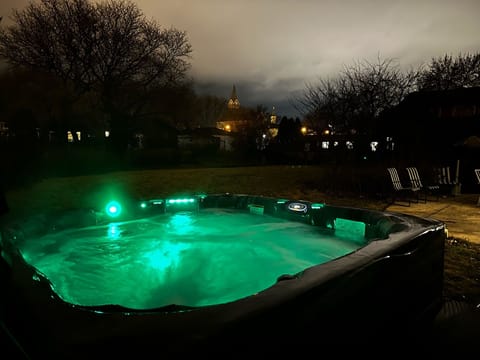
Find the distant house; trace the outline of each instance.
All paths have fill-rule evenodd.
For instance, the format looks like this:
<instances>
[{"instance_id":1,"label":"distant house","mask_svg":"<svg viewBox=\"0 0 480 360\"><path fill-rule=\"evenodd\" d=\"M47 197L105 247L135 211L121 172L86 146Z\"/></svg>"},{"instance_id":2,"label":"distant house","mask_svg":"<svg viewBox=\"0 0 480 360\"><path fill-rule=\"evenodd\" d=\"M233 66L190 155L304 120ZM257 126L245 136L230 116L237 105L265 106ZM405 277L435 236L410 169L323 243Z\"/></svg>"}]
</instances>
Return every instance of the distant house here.
<instances>
[{"instance_id":1,"label":"distant house","mask_svg":"<svg viewBox=\"0 0 480 360\"><path fill-rule=\"evenodd\" d=\"M231 95L227 103L227 108L222 115L216 122L216 127L227 132L232 132L237 133L245 131L248 127L252 125L253 119L251 118L251 114L249 110L242 107L238 98L235 85L233 85Z\"/></svg>"},{"instance_id":2,"label":"distant house","mask_svg":"<svg viewBox=\"0 0 480 360\"><path fill-rule=\"evenodd\" d=\"M186 130L178 134L178 145L180 148L199 149L211 149L225 151L232 151L235 137L231 132L212 127L206 127L202 128L197 128L190 130Z\"/></svg>"},{"instance_id":3,"label":"distant house","mask_svg":"<svg viewBox=\"0 0 480 360\"><path fill-rule=\"evenodd\" d=\"M480 87L435 91L420 91L409 94L399 105L383 114L377 127L380 134L385 138L393 138L399 150L414 156L421 150L423 155L429 155L434 158L450 155L455 149L455 145L464 142L469 136L480 136Z\"/></svg>"},{"instance_id":4,"label":"distant house","mask_svg":"<svg viewBox=\"0 0 480 360\"><path fill-rule=\"evenodd\" d=\"M133 147L139 149L146 149L175 147L177 144L177 139L178 133L177 129L166 121L155 117L146 117L136 122L136 127L132 129L132 137Z\"/></svg>"}]
</instances>

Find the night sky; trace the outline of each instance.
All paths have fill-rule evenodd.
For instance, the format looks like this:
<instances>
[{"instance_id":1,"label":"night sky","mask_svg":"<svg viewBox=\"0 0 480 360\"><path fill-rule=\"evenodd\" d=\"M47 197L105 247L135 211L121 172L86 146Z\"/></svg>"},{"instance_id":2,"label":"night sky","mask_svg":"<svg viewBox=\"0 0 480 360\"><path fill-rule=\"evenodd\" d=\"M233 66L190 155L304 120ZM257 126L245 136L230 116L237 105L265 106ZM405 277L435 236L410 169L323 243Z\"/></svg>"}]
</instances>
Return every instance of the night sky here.
<instances>
[{"instance_id":1,"label":"night sky","mask_svg":"<svg viewBox=\"0 0 480 360\"><path fill-rule=\"evenodd\" d=\"M433 57L440 57L446 54L454 56L467 53L476 53L480 51L480 0L475 0L330 0L137 0L136 2L147 18L156 20L160 26L167 28L172 27L186 31L193 48L191 75L195 81L197 92L228 97L234 83L241 104L247 106L265 105L269 110L274 105L279 115L298 116L288 104L288 100L298 95L305 87L305 83L315 83L317 79L336 77L343 67L365 60L376 63L377 58L394 60L402 68L407 69L429 63ZM28 0L0 0L0 16L4 16L4 24L8 24L12 8L20 9L27 4Z\"/></svg>"}]
</instances>

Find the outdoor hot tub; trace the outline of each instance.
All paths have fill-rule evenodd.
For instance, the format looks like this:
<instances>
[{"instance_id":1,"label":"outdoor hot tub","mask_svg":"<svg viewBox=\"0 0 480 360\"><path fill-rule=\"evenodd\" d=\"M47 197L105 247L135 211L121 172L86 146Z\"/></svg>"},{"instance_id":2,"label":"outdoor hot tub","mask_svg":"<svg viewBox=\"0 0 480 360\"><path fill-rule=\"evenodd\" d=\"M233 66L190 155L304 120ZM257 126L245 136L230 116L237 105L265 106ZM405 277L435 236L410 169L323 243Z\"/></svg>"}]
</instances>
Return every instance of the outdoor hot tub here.
<instances>
[{"instance_id":1,"label":"outdoor hot tub","mask_svg":"<svg viewBox=\"0 0 480 360\"><path fill-rule=\"evenodd\" d=\"M395 343L396 339L432 319L442 304L445 225L435 220L356 208L332 206L307 201L238 194L210 194L132 201L127 206L112 201L103 210L79 209L27 219L3 226L1 236L2 326L6 338L32 358L82 358L100 353L148 355L153 354L279 351L285 346L324 347L334 344L360 344L369 341Z\"/></svg>"}]
</instances>

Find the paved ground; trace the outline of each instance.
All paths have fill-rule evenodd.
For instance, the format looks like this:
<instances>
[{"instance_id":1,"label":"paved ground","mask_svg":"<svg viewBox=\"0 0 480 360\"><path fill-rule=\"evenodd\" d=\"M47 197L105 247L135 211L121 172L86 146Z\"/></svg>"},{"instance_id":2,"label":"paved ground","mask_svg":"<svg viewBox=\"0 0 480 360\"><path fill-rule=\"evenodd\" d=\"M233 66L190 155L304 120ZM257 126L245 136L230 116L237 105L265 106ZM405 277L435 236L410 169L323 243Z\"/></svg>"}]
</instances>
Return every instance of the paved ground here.
<instances>
[{"instance_id":1,"label":"paved ground","mask_svg":"<svg viewBox=\"0 0 480 360\"><path fill-rule=\"evenodd\" d=\"M429 198L427 203L413 203L409 206L405 206L407 203L399 201L398 203L389 206L385 211L402 213L415 215L427 218L433 218L442 221L446 224L448 230L449 236L466 240L473 243L480 244L480 206L476 206L479 198L479 194L461 194L454 196L442 197L437 201L433 198Z\"/></svg>"},{"instance_id":2,"label":"paved ground","mask_svg":"<svg viewBox=\"0 0 480 360\"><path fill-rule=\"evenodd\" d=\"M451 301L446 301L440 312L435 319L434 327L430 335L426 337L424 344L425 353L445 356L454 355L459 358L478 356L478 342L480 331L480 304L470 304L465 302ZM480 244L480 206L476 205L479 198L479 194L462 194L441 198L437 201L428 200L427 203L413 203L409 206L401 206L402 202L387 207L386 211L403 213L437 219L444 222L447 226L449 236L466 240L473 243Z\"/></svg>"}]
</instances>

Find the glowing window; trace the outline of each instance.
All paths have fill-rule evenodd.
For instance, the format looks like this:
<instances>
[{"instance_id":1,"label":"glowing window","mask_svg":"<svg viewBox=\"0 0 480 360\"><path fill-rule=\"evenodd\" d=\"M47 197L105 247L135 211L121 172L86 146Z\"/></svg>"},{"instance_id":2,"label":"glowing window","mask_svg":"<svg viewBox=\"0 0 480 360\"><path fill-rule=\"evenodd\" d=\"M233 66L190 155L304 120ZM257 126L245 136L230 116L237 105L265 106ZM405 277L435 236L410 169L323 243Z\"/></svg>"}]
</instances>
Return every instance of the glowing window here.
<instances>
[{"instance_id":1,"label":"glowing window","mask_svg":"<svg viewBox=\"0 0 480 360\"><path fill-rule=\"evenodd\" d=\"M391 137L387 137L386 140L386 149L390 151L393 151L395 146L393 145L395 145L393 141L393 138Z\"/></svg>"},{"instance_id":2,"label":"glowing window","mask_svg":"<svg viewBox=\"0 0 480 360\"><path fill-rule=\"evenodd\" d=\"M110 136L110 132L108 131L109 130L105 131L105 138L108 138Z\"/></svg>"},{"instance_id":3,"label":"glowing window","mask_svg":"<svg viewBox=\"0 0 480 360\"><path fill-rule=\"evenodd\" d=\"M79 131L77 131L76 134L78 141L82 140L81 139L81 132Z\"/></svg>"},{"instance_id":4,"label":"glowing window","mask_svg":"<svg viewBox=\"0 0 480 360\"><path fill-rule=\"evenodd\" d=\"M353 143L352 141L346 141L346 145L347 149L352 150L354 148Z\"/></svg>"},{"instance_id":5,"label":"glowing window","mask_svg":"<svg viewBox=\"0 0 480 360\"><path fill-rule=\"evenodd\" d=\"M74 141L72 132L71 131L67 131L67 141L70 143Z\"/></svg>"},{"instance_id":6,"label":"glowing window","mask_svg":"<svg viewBox=\"0 0 480 360\"><path fill-rule=\"evenodd\" d=\"M380 144L376 141L372 141L370 144L370 148L372 152L376 152L378 148L378 144Z\"/></svg>"},{"instance_id":7,"label":"glowing window","mask_svg":"<svg viewBox=\"0 0 480 360\"><path fill-rule=\"evenodd\" d=\"M322 149L328 149L329 147L329 141L322 141Z\"/></svg>"}]
</instances>

